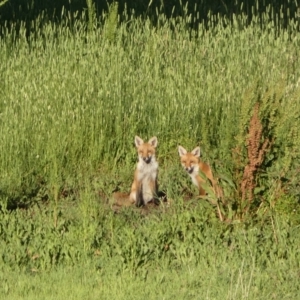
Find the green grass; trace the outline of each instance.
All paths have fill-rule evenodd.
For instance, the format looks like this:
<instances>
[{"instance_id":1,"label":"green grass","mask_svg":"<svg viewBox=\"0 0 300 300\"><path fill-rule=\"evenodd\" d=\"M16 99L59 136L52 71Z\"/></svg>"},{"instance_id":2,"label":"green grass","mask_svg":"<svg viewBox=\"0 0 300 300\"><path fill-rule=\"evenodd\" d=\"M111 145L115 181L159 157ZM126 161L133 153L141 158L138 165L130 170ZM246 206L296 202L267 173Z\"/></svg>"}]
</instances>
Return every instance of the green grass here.
<instances>
[{"instance_id":1,"label":"green grass","mask_svg":"<svg viewBox=\"0 0 300 300\"><path fill-rule=\"evenodd\" d=\"M197 33L187 30L186 19L167 20L161 15L155 28L149 19L143 20L129 17L121 24L112 16L107 23L87 32L84 18L75 22L72 27L38 20L36 34L27 40L23 24L18 38L7 29L0 43L0 197L1 213L0 238L0 294L3 299L83 299L145 299L297 299L299 287L299 176L300 146L299 123L300 91L299 34L294 23L279 34L271 22L260 23L255 21L248 27L243 26L243 17L226 26L210 23L206 29L200 25ZM128 208L115 213L112 209L112 191L129 191L136 159L133 143L135 134L147 139L154 135L158 136L159 185L171 201L170 207L163 205L146 215L142 209ZM203 159L211 164L223 187L227 204L225 214L232 222L221 223L216 217L215 208L206 201L192 200L187 203L182 200L187 193L195 193L189 178L181 169L177 149L179 143L190 150L200 144ZM247 163L247 139L250 119L255 102L260 102L263 133L260 142L267 138L272 142L256 178L255 198L249 215L243 215L239 191L244 168Z\"/></svg>"},{"instance_id":2,"label":"green grass","mask_svg":"<svg viewBox=\"0 0 300 300\"><path fill-rule=\"evenodd\" d=\"M106 299L110 298L119 299L170 299L174 297L182 299L224 299L298 299L299 285L299 226L291 226L284 218L269 215L259 222L230 225L222 224L208 216L209 205L194 202L192 211L189 206L178 205L164 212L159 210L143 217L140 216L139 210L126 209L114 216L109 209L103 210L103 205L94 203L98 215L86 217L72 212L73 220L69 217L67 222L60 222L60 226L54 227L51 219L44 215L42 223L34 209L24 212L28 218L20 217L21 212L6 214L6 218L12 228L11 237L2 236L1 255L5 262L1 268L1 299L63 299L68 295L68 299ZM68 208L61 210L60 219L65 220L70 212Z\"/></svg>"},{"instance_id":3,"label":"green grass","mask_svg":"<svg viewBox=\"0 0 300 300\"><path fill-rule=\"evenodd\" d=\"M88 265L60 269L40 274L7 274L6 279L3 283L4 287L1 291L1 299L66 299L100 299L146 299L171 299L175 297L179 299L284 299L298 299L299 283L292 277L297 275L297 270L288 270L284 267L280 271L269 268L263 271L253 264L249 266L244 260L240 266L232 267L232 260L226 264L213 269L201 266L188 265L178 270L163 269L158 267L154 270L148 270L144 276L136 278L125 272L118 275L111 275L104 271L96 271ZM288 271L288 275L284 274Z\"/></svg>"}]
</instances>

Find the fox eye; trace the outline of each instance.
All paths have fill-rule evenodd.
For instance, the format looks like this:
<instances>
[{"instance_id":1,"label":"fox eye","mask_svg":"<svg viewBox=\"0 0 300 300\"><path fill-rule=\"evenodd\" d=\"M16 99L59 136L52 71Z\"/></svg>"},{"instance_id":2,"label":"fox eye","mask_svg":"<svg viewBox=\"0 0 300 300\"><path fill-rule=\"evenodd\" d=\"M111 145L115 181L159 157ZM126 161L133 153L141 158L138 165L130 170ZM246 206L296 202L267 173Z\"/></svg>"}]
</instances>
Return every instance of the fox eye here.
<instances>
[{"instance_id":1,"label":"fox eye","mask_svg":"<svg viewBox=\"0 0 300 300\"><path fill-rule=\"evenodd\" d=\"M187 162L184 160L181 162L184 164Z\"/></svg>"}]
</instances>

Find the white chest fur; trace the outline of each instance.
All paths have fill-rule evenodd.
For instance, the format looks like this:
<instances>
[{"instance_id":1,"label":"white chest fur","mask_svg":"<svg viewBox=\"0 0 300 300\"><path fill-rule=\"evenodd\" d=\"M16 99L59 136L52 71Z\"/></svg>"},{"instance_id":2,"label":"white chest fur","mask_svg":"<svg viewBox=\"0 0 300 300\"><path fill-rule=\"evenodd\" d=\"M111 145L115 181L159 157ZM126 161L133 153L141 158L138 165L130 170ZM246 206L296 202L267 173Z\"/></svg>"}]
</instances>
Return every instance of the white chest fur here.
<instances>
[{"instance_id":1,"label":"white chest fur","mask_svg":"<svg viewBox=\"0 0 300 300\"><path fill-rule=\"evenodd\" d=\"M197 177L197 176L199 172L199 167L197 164L194 168L192 173L190 174L189 174L192 180L193 184L197 186L199 189L199 183L196 177Z\"/></svg>"},{"instance_id":2,"label":"white chest fur","mask_svg":"<svg viewBox=\"0 0 300 300\"><path fill-rule=\"evenodd\" d=\"M192 174L190 174L190 176L194 185L195 185L199 188L198 184L199 184L196 178L196 175Z\"/></svg>"},{"instance_id":3,"label":"white chest fur","mask_svg":"<svg viewBox=\"0 0 300 300\"><path fill-rule=\"evenodd\" d=\"M138 164L137 165L138 172L137 176L137 180L142 183L143 195L143 199L145 203L145 204L152 200L154 196L154 192L153 188L154 188L157 175L158 171L158 163L153 157L151 162L147 164L143 160L139 160Z\"/></svg>"}]
</instances>

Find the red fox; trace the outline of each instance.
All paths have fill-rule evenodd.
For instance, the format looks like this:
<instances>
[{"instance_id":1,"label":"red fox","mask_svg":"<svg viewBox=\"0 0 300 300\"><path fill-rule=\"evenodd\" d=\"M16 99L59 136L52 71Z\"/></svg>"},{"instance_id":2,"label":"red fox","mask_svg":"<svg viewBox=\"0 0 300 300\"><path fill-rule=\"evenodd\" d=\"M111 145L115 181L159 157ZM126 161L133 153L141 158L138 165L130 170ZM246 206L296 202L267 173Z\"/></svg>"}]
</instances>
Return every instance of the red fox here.
<instances>
[{"instance_id":1,"label":"red fox","mask_svg":"<svg viewBox=\"0 0 300 300\"><path fill-rule=\"evenodd\" d=\"M155 153L155 148L157 147L158 143L157 137L153 137L146 143L139 137L135 135L135 144L137 149L138 155L138 161L134 176L134 180L131 188L130 199L131 203L135 203L137 207L145 205L149 202L156 199L157 195L157 185L158 163L156 160Z\"/></svg>"},{"instance_id":2,"label":"red fox","mask_svg":"<svg viewBox=\"0 0 300 300\"><path fill-rule=\"evenodd\" d=\"M201 185L206 181L199 175L199 171L205 174L205 175L209 180L214 190L214 192L218 198L222 196L220 187L217 186L217 183L213 176L213 174L210 166L199 159L200 155L200 147L197 147L190 152L186 152L188 151L180 145L178 148L179 155L181 158L181 163L183 167L189 174L192 180L193 184L197 186L199 190L199 195L202 196L206 195L206 192Z\"/></svg>"}]
</instances>

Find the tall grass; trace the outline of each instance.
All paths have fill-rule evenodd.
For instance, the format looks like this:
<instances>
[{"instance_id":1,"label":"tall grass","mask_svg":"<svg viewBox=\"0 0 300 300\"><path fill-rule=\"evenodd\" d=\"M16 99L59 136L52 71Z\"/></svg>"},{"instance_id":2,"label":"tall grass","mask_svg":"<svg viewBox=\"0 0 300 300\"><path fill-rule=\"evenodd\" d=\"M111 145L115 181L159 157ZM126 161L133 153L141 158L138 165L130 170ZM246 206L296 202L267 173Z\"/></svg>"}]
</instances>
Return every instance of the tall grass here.
<instances>
[{"instance_id":1,"label":"tall grass","mask_svg":"<svg viewBox=\"0 0 300 300\"><path fill-rule=\"evenodd\" d=\"M77 20L72 31L63 24L42 23L35 36L28 41L25 37L25 28L21 28L19 39L14 43L14 32L7 32L1 43L1 57L5 58L1 66L1 148L0 157L2 194L11 199L29 195L45 183L50 191L54 186L75 185L78 174L83 173L87 175L105 165L112 171L122 167L129 168L126 175L130 177L135 154L131 146L134 135L149 136L158 135L161 166L171 166L177 161L176 146L180 143L189 148L201 144L203 158L214 164L219 173L229 175L233 167L231 150L236 147L236 138L247 131L247 119L257 91L253 87L259 83L260 88L278 92L274 87L280 85L281 100L279 110L283 117L278 119L287 122L285 129L280 125L276 133L282 149L292 147L295 157L299 157L299 134L288 130L292 123L297 129L298 115L294 113L299 105L298 88L299 72L298 61L299 38L296 31L284 32L276 38L277 29L267 22L264 29L254 21L252 25L241 29L239 22L224 27L223 21L208 28L199 26L196 37L191 37L191 32L186 29L185 21L167 20L162 15L159 27L154 27L149 20L134 19L119 24L114 38L105 38L111 24L90 32L86 40L85 25ZM285 135L292 135L288 140Z\"/></svg>"},{"instance_id":2,"label":"tall grass","mask_svg":"<svg viewBox=\"0 0 300 300\"><path fill-rule=\"evenodd\" d=\"M189 18L167 20L162 14L155 27L149 18L144 20L130 16L121 23L111 7L111 14L96 28L87 30L84 16L70 27L68 19L60 25L37 20L36 34L28 38L23 25L17 38L13 30L3 29L5 34L0 41L0 138L1 262L5 274L21 269L20 290L14 294L14 281L5 281L3 294L16 298L35 297L29 287L24 293L22 287L28 283L22 274L42 274L56 268L67 267L77 271L75 265L87 265L93 276L101 275L106 286L111 279L117 298L123 298L122 287L131 297L139 284L152 282L151 287L162 287L158 294L146 289L139 292L154 299L165 291L170 297L175 296L173 278L178 287L184 276L183 288L178 293L184 297L195 297L201 292L209 299L222 299L225 292L228 299L261 299L260 295L276 298L294 296L299 262L297 227L299 223L299 132L299 88L300 68L298 59L300 42L296 24L291 22L287 31L278 32L278 28L266 19L263 24L254 18L251 25L245 26L243 16L230 23L212 16L211 23L194 31L189 29ZM213 207L203 200L184 204L184 191L192 189L190 181L180 168L177 147L179 143L190 149L200 144L204 161L210 162L225 192L225 214L231 221L241 216L234 213L241 200L240 185L245 167L250 162L247 154L250 132L249 123L257 102L261 108L259 115L263 129L258 146L270 137L271 145L262 162L255 178L254 204L258 218L224 224L217 222ZM158 158L160 163L159 184L172 201L170 209L164 206L146 216L140 210L125 209L116 215L107 204L113 190L129 191L136 157L133 140L136 134L144 138L156 135L159 141ZM111 296L112 290L103 288L97 295ZM87 280L87 275L78 274L68 280ZM88 281L88 285L97 286L96 282ZM273 290L282 284L279 293Z\"/></svg>"}]
</instances>

